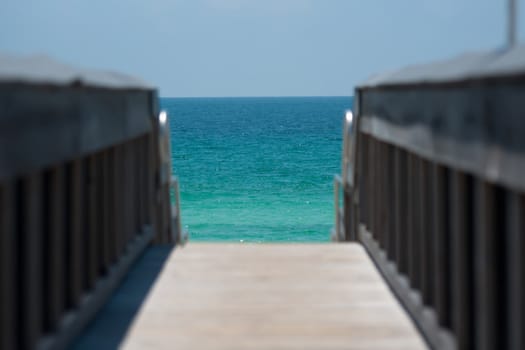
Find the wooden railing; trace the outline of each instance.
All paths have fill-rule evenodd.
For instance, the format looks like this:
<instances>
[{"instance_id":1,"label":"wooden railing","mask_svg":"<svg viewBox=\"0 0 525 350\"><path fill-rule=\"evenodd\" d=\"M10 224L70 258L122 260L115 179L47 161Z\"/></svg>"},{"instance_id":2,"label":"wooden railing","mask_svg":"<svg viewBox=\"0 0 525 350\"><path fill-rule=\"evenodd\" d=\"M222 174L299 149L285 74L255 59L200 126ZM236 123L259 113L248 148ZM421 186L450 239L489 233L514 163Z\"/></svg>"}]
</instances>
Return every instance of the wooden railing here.
<instances>
[{"instance_id":1,"label":"wooden railing","mask_svg":"<svg viewBox=\"0 0 525 350\"><path fill-rule=\"evenodd\" d=\"M131 264L151 241L162 243L173 242L169 196L169 189L161 186L159 173L160 169L158 107L156 91L148 88L111 88L80 86L50 86L39 84L0 84L0 349L65 348L90 320L122 278Z\"/></svg>"},{"instance_id":2,"label":"wooden railing","mask_svg":"<svg viewBox=\"0 0 525 350\"><path fill-rule=\"evenodd\" d=\"M432 347L442 349L523 349L525 345L525 171L525 126L523 115L525 108L525 73L502 76L478 77L456 82L445 81L436 83L384 82L362 87L356 91L357 143L354 185L345 187L345 226L356 232L345 232L347 240L357 239L363 244ZM429 67L432 74L439 68Z\"/></svg>"}]
</instances>

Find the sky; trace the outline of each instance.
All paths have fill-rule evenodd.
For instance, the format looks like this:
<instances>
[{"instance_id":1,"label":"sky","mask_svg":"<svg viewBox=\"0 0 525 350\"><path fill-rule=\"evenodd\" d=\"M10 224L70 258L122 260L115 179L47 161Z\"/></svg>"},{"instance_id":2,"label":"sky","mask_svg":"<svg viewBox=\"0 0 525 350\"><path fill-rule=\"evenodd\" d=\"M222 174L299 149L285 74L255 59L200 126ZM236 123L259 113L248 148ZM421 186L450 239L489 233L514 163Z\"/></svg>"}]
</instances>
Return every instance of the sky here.
<instances>
[{"instance_id":1,"label":"sky","mask_svg":"<svg viewBox=\"0 0 525 350\"><path fill-rule=\"evenodd\" d=\"M160 95L166 97L232 96L352 96L354 86L374 74L412 64L428 62L454 56L463 52L502 48L506 44L506 0L163 0L2 0L0 7L0 51L24 55L44 53L64 62L85 67L121 71L141 78L159 87ZM522 43L525 39L525 1L518 1L518 37Z\"/></svg>"}]
</instances>

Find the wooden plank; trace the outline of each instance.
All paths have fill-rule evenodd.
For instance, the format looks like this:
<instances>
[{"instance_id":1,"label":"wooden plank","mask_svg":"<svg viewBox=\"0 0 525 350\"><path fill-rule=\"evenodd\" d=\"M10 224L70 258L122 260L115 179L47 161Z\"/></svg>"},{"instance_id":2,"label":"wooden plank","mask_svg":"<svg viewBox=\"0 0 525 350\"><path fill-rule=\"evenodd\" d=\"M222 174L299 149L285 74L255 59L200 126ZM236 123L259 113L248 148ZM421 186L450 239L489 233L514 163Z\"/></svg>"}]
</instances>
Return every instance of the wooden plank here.
<instances>
[{"instance_id":1,"label":"wooden plank","mask_svg":"<svg viewBox=\"0 0 525 350\"><path fill-rule=\"evenodd\" d=\"M98 274L98 267L99 253L98 249L99 223L98 208L99 202L98 191L99 183L97 178L98 166L97 155L92 155L87 158L86 176L87 184L87 205L86 226L87 230L85 240L86 253L85 257L86 279L86 289L88 290L94 287Z\"/></svg>"},{"instance_id":2,"label":"wooden plank","mask_svg":"<svg viewBox=\"0 0 525 350\"><path fill-rule=\"evenodd\" d=\"M131 181L133 170L131 166L131 151L129 143L125 143L122 147L124 152L123 151L124 161L124 172L121 180L124 184L123 201L123 211L124 215L123 219L124 231L124 250L128 244L131 239L133 231L133 227L131 213L131 202L133 199L131 195L132 188L131 187Z\"/></svg>"},{"instance_id":3,"label":"wooden plank","mask_svg":"<svg viewBox=\"0 0 525 350\"><path fill-rule=\"evenodd\" d=\"M133 212L132 217L134 225L133 228L133 234L134 236L138 235L141 231L140 214L139 206L140 200L140 179L139 156L140 156L138 144L138 139L133 139L131 144L133 151L132 156L133 164L132 162L133 170L133 198L132 202L133 206Z\"/></svg>"},{"instance_id":4,"label":"wooden plank","mask_svg":"<svg viewBox=\"0 0 525 350\"><path fill-rule=\"evenodd\" d=\"M142 137L137 140L138 163L137 166L137 170L139 179L138 182L139 195L138 204L138 209L139 227L142 228L146 224L145 215L145 206L146 202L145 189L145 177L146 167L144 153L145 155L144 142L146 138Z\"/></svg>"},{"instance_id":5,"label":"wooden plank","mask_svg":"<svg viewBox=\"0 0 525 350\"><path fill-rule=\"evenodd\" d=\"M141 169L143 181L142 188L142 218L142 222L143 226L151 224L148 217L149 204L148 189L149 184L148 183L148 175L149 171L148 166L148 137L146 136L142 138L142 162Z\"/></svg>"},{"instance_id":6,"label":"wooden plank","mask_svg":"<svg viewBox=\"0 0 525 350\"><path fill-rule=\"evenodd\" d=\"M486 180L521 191L525 191L523 176L525 172L525 158L522 153L525 148L525 140L522 136L525 130L525 122L522 112L525 108L525 83L524 75L507 75L496 84L493 75L490 83L470 84L469 78L454 83L442 81L436 85L423 80L416 84L398 85L394 88L386 88L380 84L360 90L360 125L366 127L372 136L406 149L452 168L461 169ZM478 119L471 116L484 116Z\"/></svg>"},{"instance_id":7,"label":"wooden plank","mask_svg":"<svg viewBox=\"0 0 525 350\"><path fill-rule=\"evenodd\" d=\"M378 196L377 175L378 175L377 170L378 165L377 161L378 155L378 142L373 138L371 138L371 171L369 175L370 181L369 187L371 191L371 208L370 212L371 218L371 233L375 240L378 240L378 236L379 232L378 227L379 218L378 203Z\"/></svg>"},{"instance_id":8,"label":"wooden plank","mask_svg":"<svg viewBox=\"0 0 525 350\"><path fill-rule=\"evenodd\" d=\"M122 346L123 349L155 348L160 349L184 348L193 349L424 349L426 345L380 276L362 246L354 243L321 244L219 244L191 243L183 249L176 249L168 259L162 272L135 320Z\"/></svg>"},{"instance_id":9,"label":"wooden plank","mask_svg":"<svg viewBox=\"0 0 525 350\"><path fill-rule=\"evenodd\" d=\"M44 294L46 298L44 306L45 331L55 331L58 326L65 308L65 251L65 233L64 226L65 202L64 204L65 193L64 189L65 185L64 170L62 166L56 166L46 173L45 204L48 209L44 208L48 218L43 218L46 223L44 241L44 262L45 272L44 284L46 289Z\"/></svg>"},{"instance_id":10,"label":"wooden plank","mask_svg":"<svg viewBox=\"0 0 525 350\"><path fill-rule=\"evenodd\" d=\"M441 165L434 163L432 168L433 176L432 197L434 198L433 215L435 219L433 222L433 228L434 266L435 305L435 309L437 314L439 323L444 327L451 328L451 316L450 312L451 294L451 269L450 264L451 260L450 245L450 225L449 212L448 208L450 204L449 191L449 170Z\"/></svg>"},{"instance_id":11,"label":"wooden plank","mask_svg":"<svg viewBox=\"0 0 525 350\"><path fill-rule=\"evenodd\" d=\"M382 223L382 185L381 180L382 176L381 161L381 144L378 140L374 139L374 176L373 180L374 192L374 230L372 233L378 244L382 247L383 238Z\"/></svg>"},{"instance_id":12,"label":"wooden plank","mask_svg":"<svg viewBox=\"0 0 525 350\"><path fill-rule=\"evenodd\" d=\"M507 251L506 266L507 296L501 301L506 301L506 306L507 318L506 323L507 325L508 349L516 350L525 348L525 302L523 296L525 292L525 265L524 256L525 248L524 227L525 209L524 200L521 194L508 191L506 198L506 202L507 214L505 227L507 232L506 247Z\"/></svg>"},{"instance_id":13,"label":"wooden plank","mask_svg":"<svg viewBox=\"0 0 525 350\"><path fill-rule=\"evenodd\" d=\"M368 153L369 145L369 139L368 135L363 133L358 134L360 144L358 156L358 163L359 169L358 176L359 180L358 184L359 206L359 220L358 224L361 223L365 225L368 229L370 228L369 221L369 213L368 174L369 169L368 165L369 159L369 151Z\"/></svg>"},{"instance_id":14,"label":"wooden plank","mask_svg":"<svg viewBox=\"0 0 525 350\"><path fill-rule=\"evenodd\" d=\"M408 269L407 274L411 287L417 290L418 286L418 283L416 271L418 262L416 258L416 250L420 247L417 247L415 236L416 236L416 229L415 219L417 215L415 211L416 207L414 199L416 198L415 193L416 187L415 168L416 156L409 152L407 155L407 242L406 248L407 252L407 265Z\"/></svg>"},{"instance_id":15,"label":"wooden plank","mask_svg":"<svg viewBox=\"0 0 525 350\"><path fill-rule=\"evenodd\" d=\"M433 277L434 250L433 249L433 235L432 225L433 221L432 208L431 184L430 163L425 160L421 160L420 167L419 195L420 211L419 229L420 235L420 254L422 262L420 272L421 288L423 303L432 307L433 303L434 282Z\"/></svg>"},{"instance_id":16,"label":"wooden plank","mask_svg":"<svg viewBox=\"0 0 525 350\"><path fill-rule=\"evenodd\" d=\"M45 168L93 153L144 134L152 130L150 100L152 96L152 91L140 91L105 89L86 89L80 86L49 89L44 88L40 85L0 84L0 108L3 112L0 116L0 180L29 173L37 169Z\"/></svg>"},{"instance_id":17,"label":"wooden plank","mask_svg":"<svg viewBox=\"0 0 525 350\"><path fill-rule=\"evenodd\" d=\"M114 170L113 187L115 191L113 204L114 208L115 236L115 251L114 253L118 260L123 250L124 221L123 216L123 177L123 147L119 145L114 148Z\"/></svg>"},{"instance_id":18,"label":"wooden plank","mask_svg":"<svg viewBox=\"0 0 525 350\"><path fill-rule=\"evenodd\" d=\"M110 193L113 189L111 187L109 169L110 165L109 152L107 148L103 151L99 153L99 171L98 175L100 183L99 192L99 212L100 228L99 235L100 239L99 243L100 255L99 271L104 274L107 273L111 263L110 240L111 229L110 224L111 206L110 197Z\"/></svg>"},{"instance_id":19,"label":"wooden plank","mask_svg":"<svg viewBox=\"0 0 525 350\"><path fill-rule=\"evenodd\" d=\"M387 250L387 256L389 260L396 261L396 248L395 248L397 239L396 234L396 224L397 219L395 213L396 204L395 191L396 181L395 176L395 147L391 145L387 145L387 158L386 162L387 166L386 176L387 206L387 222L386 226L388 239L386 244Z\"/></svg>"},{"instance_id":20,"label":"wooden plank","mask_svg":"<svg viewBox=\"0 0 525 350\"><path fill-rule=\"evenodd\" d=\"M421 174L419 170L421 163L421 159L418 155L412 154L411 170L411 176L409 176L409 181L411 181L411 186L412 190L411 195L411 214L410 219L411 225L410 234L412 243L411 245L412 267L411 284L413 288L419 291L421 290L421 269L423 265L423 259L421 253L421 237L422 233L420 232L421 208L420 197L419 195L421 178L420 177Z\"/></svg>"},{"instance_id":21,"label":"wooden plank","mask_svg":"<svg viewBox=\"0 0 525 350\"><path fill-rule=\"evenodd\" d=\"M367 174L368 182L367 194L366 194L369 199L368 212L369 221L369 225L368 229L375 238L375 222L376 218L375 211L375 189L374 185L375 167L375 141L370 136L369 141L369 169Z\"/></svg>"},{"instance_id":22,"label":"wooden plank","mask_svg":"<svg viewBox=\"0 0 525 350\"><path fill-rule=\"evenodd\" d=\"M452 298L451 308L452 312L452 324L454 332L456 336L459 348L471 348L474 346L473 341L473 323L474 319L473 314L474 310L472 305L474 292L473 279L474 274L472 249L475 239L472 230L472 184L470 178L462 172L454 171L451 177L451 199L450 214L451 224L452 264L451 268Z\"/></svg>"},{"instance_id":23,"label":"wooden plank","mask_svg":"<svg viewBox=\"0 0 525 350\"><path fill-rule=\"evenodd\" d=\"M121 257L117 263L110 269L106 275L100 277L97 281L95 288L85 295L76 309L70 311L64 319L58 332L48 334L40 340L36 348L40 350L50 350L75 348L74 340L79 337L101 309L105 306L108 300L126 277L127 273L132 267L135 261L142 255L144 251L150 244L153 236L151 230L147 230L144 235L139 237L131 243L127 250ZM109 327L103 336L114 336L113 327ZM118 321L115 327L119 328ZM102 344L100 348L105 348Z\"/></svg>"},{"instance_id":24,"label":"wooden plank","mask_svg":"<svg viewBox=\"0 0 525 350\"><path fill-rule=\"evenodd\" d=\"M407 173L407 152L398 148L395 155L396 159L395 166L395 174L396 182L395 189L397 204L396 202L395 215L397 219L396 224L396 236L397 240L396 245L396 264L400 274L406 274L408 270L408 266L407 231L407 223L408 219L407 206L407 187L408 182Z\"/></svg>"},{"instance_id":25,"label":"wooden plank","mask_svg":"<svg viewBox=\"0 0 525 350\"><path fill-rule=\"evenodd\" d=\"M42 255L42 173L34 173L21 180L19 184L18 194L21 200L20 205L17 225L21 236L18 253L21 254L19 276L18 276L20 284L19 288L20 328L20 334L21 348L32 348L36 345L38 338L43 334L42 313L43 278Z\"/></svg>"},{"instance_id":26,"label":"wooden plank","mask_svg":"<svg viewBox=\"0 0 525 350\"><path fill-rule=\"evenodd\" d=\"M457 349L456 342L452 333L447 329L440 327L434 312L423 306L421 296L412 289L406 276L400 275L395 265L388 261L378 247L376 242L372 240L370 233L361 225L359 234L361 241L367 252L389 286L403 306L405 310L411 317L428 343L430 347L434 349L451 350Z\"/></svg>"},{"instance_id":27,"label":"wooden plank","mask_svg":"<svg viewBox=\"0 0 525 350\"><path fill-rule=\"evenodd\" d=\"M18 238L16 225L17 205L15 194L15 187L14 182L11 181L0 184L0 311L0 349L15 349L17 346L18 322L18 310L17 310L19 290L18 291L17 278L18 267L17 260L17 242Z\"/></svg>"},{"instance_id":28,"label":"wooden plank","mask_svg":"<svg viewBox=\"0 0 525 350\"><path fill-rule=\"evenodd\" d=\"M476 317L475 331L476 337L476 346L480 349L494 349L506 347L503 337L506 330L504 312L506 311L502 301L506 296L505 287L506 287L503 263L505 254L505 235L501 235L500 229L504 227L503 217L505 203L502 199L502 192L489 183L477 180L475 191L475 230L474 255L475 292L474 296Z\"/></svg>"},{"instance_id":29,"label":"wooden plank","mask_svg":"<svg viewBox=\"0 0 525 350\"><path fill-rule=\"evenodd\" d=\"M344 212L343 221L345 235L344 239L348 241L355 241L356 239L355 233L354 229L357 218L357 214L355 208L352 196L349 190L346 188L343 192L343 202L344 200L343 209ZM181 205L178 202L177 205ZM181 220L178 217L177 220Z\"/></svg>"},{"instance_id":30,"label":"wooden plank","mask_svg":"<svg viewBox=\"0 0 525 350\"><path fill-rule=\"evenodd\" d=\"M147 206L145 210L146 218L146 223L150 225L154 231L154 235L157 236L157 228L154 217L155 204L154 203L154 192L155 174L154 161L153 138L152 133L148 134L145 142L146 144L146 197Z\"/></svg>"},{"instance_id":31,"label":"wooden plank","mask_svg":"<svg viewBox=\"0 0 525 350\"><path fill-rule=\"evenodd\" d=\"M134 160L134 194L133 205L134 203L133 217L135 225L134 226L134 232L136 236L141 233L142 224L141 221L141 213L140 209L141 199L141 179L140 156L140 139L136 139L132 141L134 150L133 154Z\"/></svg>"},{"instance_id":32,"label":"wooden plank","mask_svg":"<svg viewBox=\"0 0 525 350\"><path fill-rule=\"evenodd\" d=\"M117 190L115 186L115 170L116 166L115 157L115 146L106 151L106 165L105 163L106 171L105 184L107 191L105 198L106 201L105 206L107 213L106 229L107 239L107 250L109 267L117 261L118 257L116 246L116 211L118 208L115 204L115 197Z\"/></svg>"},{"instance_id":33,"label":"wooden plank","mask_svg":"<svg viewBox=\"0 0 525 350\"><path fill-rule=\"evenodd\" d=\"M69 283L68 294L68 305L72 308L76 307L79 303L83 290L83 283L82 279L85 263L85 247L83 243L84 233L85 198L84 197L84 175L83 162L80 158L72 162L69 166L68 196L67 197L70 216L68 231L69 239L69 246L67 250L68 258L67 270Z\"/></svg>"},{"instance_id":34,"label":"wooden plank","mask_svg":"<svg viewBox=\"0 0 525 350\"><path fill-rule=\"evenodd\" d=\"M369 204L370 226L370 231L374 239L376 239L377 229L377 213L376 209L377 203L376 199L377 189L375 185L376 167L376 141L372 138L370 138L370 162L369 167L370 169L368 175L369 183L368 185L370 201Z\"/></svg>"},{"instance_id":35,"label":"wooden plank","mask_svg":"<svg viewBox=\"0 0 525 350\"><path fill-rule=\"evenodd\" d=\"M386 171L388 166L387 159L387 146L384 142L379 142L378 172L379 174L379 196L378 200L379 204L379 221L380 241L380 245L382 249L386 252L388 248L387 246L388 238L387 217L388 205L386 181L387 181L386 175L387 175Z\"/></svg>"},{"instance_id":36,"label":"wooden plank","mask_svg":"<svg viewBox=\"0 0 525 350\"><path fill-rule=\"evenodd\" d=\"M164 236L162 214L163 216L162 209L163 210L161 197L157 196L157 193L161 193L160 180L160 167L159 136L159 127L156 114L154 117L153 132L149 134L151 138L150 143L151 178L152 184L151 182L152 209L151 213L154 230L156 237L155 243L164 243Z\"/></svg>"}]
</instances>

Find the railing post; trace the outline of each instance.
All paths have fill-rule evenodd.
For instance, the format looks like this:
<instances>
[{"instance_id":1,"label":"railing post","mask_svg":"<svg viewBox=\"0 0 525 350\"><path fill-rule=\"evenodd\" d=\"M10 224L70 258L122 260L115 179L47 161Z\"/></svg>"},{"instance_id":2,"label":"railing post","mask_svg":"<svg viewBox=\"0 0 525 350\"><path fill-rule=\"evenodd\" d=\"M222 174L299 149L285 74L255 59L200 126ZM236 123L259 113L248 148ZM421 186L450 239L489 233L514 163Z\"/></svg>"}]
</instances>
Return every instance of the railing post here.
<instances>
[{"instance_id":1,"label":"railing post","mask_svg":"<svg viewBox=\"0 0 525 350\"><path fill-rule=\"evenodd\" d=\"M18 208L14 181L5 181L0 186L0 311L0 345L0 349L13 349L18 348L17 339L19 320L20 315L17 309L19 294L20 296L19 286L16 282L18 277L19 267L17 261L17 242L20 238L17 233L16 220Z\"/></svg>"},{"instance_id":2,"label":"railing post","mask_svg":"<svg viewBox=\"0 0 525 350\"><path fill-rule=\"evenodd\" d=\"M450 233L451 245L451 283L452 289L451 302L451 314L452 328L455 332L459 348L470 348L474 346L472 337L473 327L472 322L474 319L473 314L473 295L475 290L473 287L472 279L474 275L473 264L474 257L472 253L475 239L472 233L472 180L463 173L458 171L453 171L451 176L450 193L451 205L450 209L451 229Z\"/></svg>"},{"instance_id":3,"label":"railing post","mask_svg":"<svg viewBox=\"0 0 525 350\"><path fill-rule=\"evenodd\" d=\"M340 206L339 202L340 200L339 196L341 179L338 175L335 175L334 178L334 215L335 223L334 236L331 238L334 240L340 240L341 225L340 224Z\"/></svg>"},{"instance_id":4,"label":"railing post","mask_svg":"<svg viewBox=\"0 0 525 350\"><path fill-rule=\"evenodd\" d=\"M525 230L524 222L525 218L525 206L523 194L508 191L505 199L507 211L505 220L506 234L506 248L507 254L505 263L507 267L505 278L507 282L506 290L507 292L503 299L506 300L507 326L507 332L509 341L507 345L509 349L521 349L525 348L525 335L522 330L525 323L525 302L523 297L525 292L525 258L523 254L525 250L525 238L523 234Z\"/></svg>"},{"instance_id":5,"label":"railing post","mask_svg":"<svg viewBox=\"0 0 525 350\"><path fill-rule=\"evenodd\" d=\"M70 165L68 193L68 202L65 207L69 208L70 219L68 227L66 227L67 232L70 236L69 240L68 255L69 256L67 269L70 283L68 300L71 307L78 306L83 290L83 274L85 263L85 251L83 238L84 230L83 226L85 213L84 198L83 163L81 159L76 159Z\"/></svg>"},{"instance_id":6,"label":"railing post","mask_svg":"<svg viewBox=\"0 0 525 350\"><path fill-rule=\"evenodd\" d=\"M42 173L36 172L19 181L19 194L21 199L18 216L18 223L21 235L21 240L20 245L22 254L21 258L20 275L21 287L19 291L21 300L21 323L24 327L21 331L21 348L27 349L31 349L35 347L39 338L43 335L42 308L43 285L42 248Z\"/></svg>"}]
</instances>

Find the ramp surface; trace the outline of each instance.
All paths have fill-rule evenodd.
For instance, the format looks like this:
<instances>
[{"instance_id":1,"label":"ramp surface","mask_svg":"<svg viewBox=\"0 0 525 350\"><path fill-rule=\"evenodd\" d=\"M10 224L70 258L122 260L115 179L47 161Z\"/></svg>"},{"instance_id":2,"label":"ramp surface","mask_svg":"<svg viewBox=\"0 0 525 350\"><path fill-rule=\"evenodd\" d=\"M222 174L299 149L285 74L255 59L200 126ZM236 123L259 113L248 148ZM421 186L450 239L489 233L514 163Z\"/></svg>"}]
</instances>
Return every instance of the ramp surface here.
<instances>
[{"instance_id":1,"label":"ramp surface","mask_svg":"<svg viewBox=\"0 0 525 350\"><path fill-rule=\"evenodd\" d=\"M398 302L392 294L360 244L237 244L191 243L187 246L173 251L122 345L124 349L379 349L425 349L426 345Z\"/></svg>"}]
</instances>

